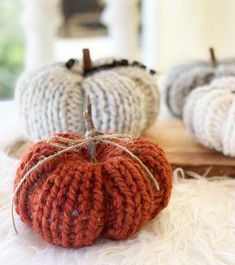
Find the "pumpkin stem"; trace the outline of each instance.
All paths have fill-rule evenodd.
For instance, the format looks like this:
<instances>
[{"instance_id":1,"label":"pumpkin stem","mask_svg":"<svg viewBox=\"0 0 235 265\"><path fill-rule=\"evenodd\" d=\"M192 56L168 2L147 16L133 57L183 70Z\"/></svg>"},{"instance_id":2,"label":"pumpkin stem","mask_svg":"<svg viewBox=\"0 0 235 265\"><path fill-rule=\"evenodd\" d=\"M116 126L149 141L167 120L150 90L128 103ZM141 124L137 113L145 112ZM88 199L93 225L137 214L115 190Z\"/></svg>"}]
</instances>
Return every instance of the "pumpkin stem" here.
<instances>
[{"instance_id":1,"label":"pumpkin stem","mask_svg":"<svg viewBox=\"0 0 235 265\"><path fill-rule=\"evenodd\" d=\"M85 72L89 71L93 66L92 67L92 62L89 49L85 48L87 49L83 49L83 67Z\"/></svg>"},{"instance_id":2,"label":"pumpkin stem","mask_svg":"<svg viewBox=\"0 0 235 265\"><path fill-rule=\"evenodd\" d=\"M88 132L94 130L95 128L94 123L92 117L92 107L89 95L87 98L86 110L83 113L83 114L85 120L86 128Z\"/></svg>"},{"instance_id":3,"label":"pumpkin stem","mask_svg":"<svg viewBox=\"0 0 235 265\"><path fill-rule=\"evenodd\" d=\"M87 98L86 109L83 113L84 118L86 127L86 132L85 136L88 138L90 137L94 137L100 135L104 135L101 133L95 128L94 123L92 117L92 106L89 95ZM94 163L96 160L96 144L95 142L92 142L88 143L88 151L91 159Z\"/></svg>"},{"instance_id":4,"label":"pumpkin stem","mask_svg":"<svg viewBox=\"0 0 235 265\"><path fill-rule=\"evenodd\" d=\"M210 57L211 65L214 67L218 66L217 65L217 60L215 54L214 48L210 47L209 49Z\"/></svg>"}]
</instances>

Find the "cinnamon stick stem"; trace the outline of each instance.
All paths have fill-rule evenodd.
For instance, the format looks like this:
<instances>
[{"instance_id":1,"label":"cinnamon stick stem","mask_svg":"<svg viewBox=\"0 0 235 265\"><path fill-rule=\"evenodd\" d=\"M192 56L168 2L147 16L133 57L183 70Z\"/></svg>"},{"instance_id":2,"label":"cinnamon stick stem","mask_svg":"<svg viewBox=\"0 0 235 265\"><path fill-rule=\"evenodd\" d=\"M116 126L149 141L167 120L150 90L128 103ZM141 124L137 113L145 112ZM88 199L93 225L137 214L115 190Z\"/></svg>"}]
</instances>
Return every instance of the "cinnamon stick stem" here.
<instances>
[{"instance_id":1,"label":"cinnamon stick stem","mask_svg":"<svg viewBox=\"0 0 235 265\"><path fill-rule=\"evenodd\" d=\"M85 48L87 49L83 49L83 64L84 70L85 72L90 70L93 66L92 67L92 62L89 49Z\"/></svg>"},{"instance_id":2,"label":"cinnamon stick stem","mask_svg":"<svg viewBox=\"0 0 235 265\"><path fill-rule=\"evenodd\" d=\"M209 49L211 64L214 68L215 67L217 66L217 60L215 54L214 48L210 47Z\"/></svg>"}]
</instances>

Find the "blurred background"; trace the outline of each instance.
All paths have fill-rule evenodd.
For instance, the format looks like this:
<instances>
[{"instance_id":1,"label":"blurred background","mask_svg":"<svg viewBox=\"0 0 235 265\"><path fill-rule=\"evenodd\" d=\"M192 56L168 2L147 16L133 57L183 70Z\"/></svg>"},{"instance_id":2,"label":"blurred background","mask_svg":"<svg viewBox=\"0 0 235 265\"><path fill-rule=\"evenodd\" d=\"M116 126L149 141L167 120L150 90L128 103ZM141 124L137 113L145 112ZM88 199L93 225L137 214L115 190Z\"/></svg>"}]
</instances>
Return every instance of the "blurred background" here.
<instances>
[{"instance_id":1,"label":"blurred background","mask_svg":"<svg viewBox=\"0 0 235 265\"><path fill-rule=\"evenodd\" d=\"M235 55L235 0L116 0L0 0L0 101L9 99L13 97L15 83L20 73L25 69L32 70L48 62L56 60L66 60L71 57L80 57L82 48L87 47L91 49L92 57L115 56L141 60L148 66L156 69L161 76L174 64L187 59L207 58L208 47L212 46L216 49L218 57ZM11 105L4 105L0 102L0 111L6 110L6 106Z\"/></svg>"}]
</instances>

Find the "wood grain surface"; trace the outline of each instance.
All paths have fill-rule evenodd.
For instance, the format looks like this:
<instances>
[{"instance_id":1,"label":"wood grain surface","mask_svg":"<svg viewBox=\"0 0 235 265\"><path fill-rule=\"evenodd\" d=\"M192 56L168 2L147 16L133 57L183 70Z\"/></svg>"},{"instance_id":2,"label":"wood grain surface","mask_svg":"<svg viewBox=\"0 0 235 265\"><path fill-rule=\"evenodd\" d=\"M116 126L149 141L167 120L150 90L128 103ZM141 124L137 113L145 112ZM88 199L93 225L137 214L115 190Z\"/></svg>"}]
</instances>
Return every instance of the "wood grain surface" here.
<instances>
[{"instance_id":1,"label":"wood grain surface","mask_svg":"<svg viewBox=\"0 0 235 265\"><path fill-rule=\"evenodd\" d=\"M180 167L185 170L192 171L198 173L202 175L208 171L207 176L218 176L222 175L235 176L235 158L226 157L220 153L214 151L206 148L197 143L187 132L184 127L181 121L177 120L165 120L163 121L158 121L146 132L144 136L150 139L164 149L166 153L170 163L173 169ZM26 153L28 149L33 143L29 141L19 143L13 147L10 151L10 155L16 158L20 158Z\"/></svg>"}]
</instances>

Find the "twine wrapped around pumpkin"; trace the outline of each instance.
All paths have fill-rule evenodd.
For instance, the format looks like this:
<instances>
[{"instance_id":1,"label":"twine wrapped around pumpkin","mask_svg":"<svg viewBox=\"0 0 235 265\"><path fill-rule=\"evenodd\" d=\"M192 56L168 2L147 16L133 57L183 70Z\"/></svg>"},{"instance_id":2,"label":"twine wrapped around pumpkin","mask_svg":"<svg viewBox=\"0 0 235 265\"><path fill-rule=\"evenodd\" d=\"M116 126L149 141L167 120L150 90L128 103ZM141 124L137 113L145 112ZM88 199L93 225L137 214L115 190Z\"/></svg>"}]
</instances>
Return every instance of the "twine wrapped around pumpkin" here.
<instances>
[{"instance_id":1,"label":"twine wrapped around pumpkin","mask_svg":"<svg viewBox=\"0 0 235 265\"><path fill-rule=\"evenodd\" d=\"M177 117L181 117L184 105L187 97L191 91L197 87L209 84L212 80L216 78L220 78L224 76L235 76L235 58L228 58L221 60L217 60L213 48L209 48L210 56L210 61L206 61L200 60L177 65L170 70L166 77L163 88L166 92L166 102L170 111L173 115Z\"/></svg>"},{"instance_id":2,"label":"twine wrapped around pumpkin","mask_svg":"<svg viewBox=\"0 0 235 265\"><path fill-rule=\"evenodd\" d=\"M82 114L85 104L85 98L90 97L94 110L93 120L98 130L129 134L133 136L139 136L155 121L159 111L160 101L160 94L154 76L154 71L148 69L143 65L137 62L130 62L126 60L106 59L95 61L91 61L89 51L84 48L83 55L83 62L73 59L71 59L65 63L56 63L45 66L38 70L31 73L24 73L17 84L16 91L16 98L25 127L25 133L28 138L35 141L49 137L51 134L59 132L71 132L83 135L85 132L85 126Z\"/></svg>"},{"instance_id":3,"label":"twine wrapped around pumpkin","mask_svg":"<svg viewBox=\"0 0 235 265\"><path fill-rule=\"evenodd\" d=\"M65 247L79 247L92 245L98 237L102 237L115 240L125 239L137 233L144 224L158 214L168 204L172 183L172 173L163 151L154 144L143 138L133 138L127 135L111 134L101 134L95 129L91 116L91 106L85 114L88 131L85 139L73 134L60 134L53 136L46 141L42 141L34 145L22 161L17 171L15 182L14 200L16 208L16 212L20 215L21 219L39 233L43 238L51 243Z\"/></svg>"}]
</instances>

